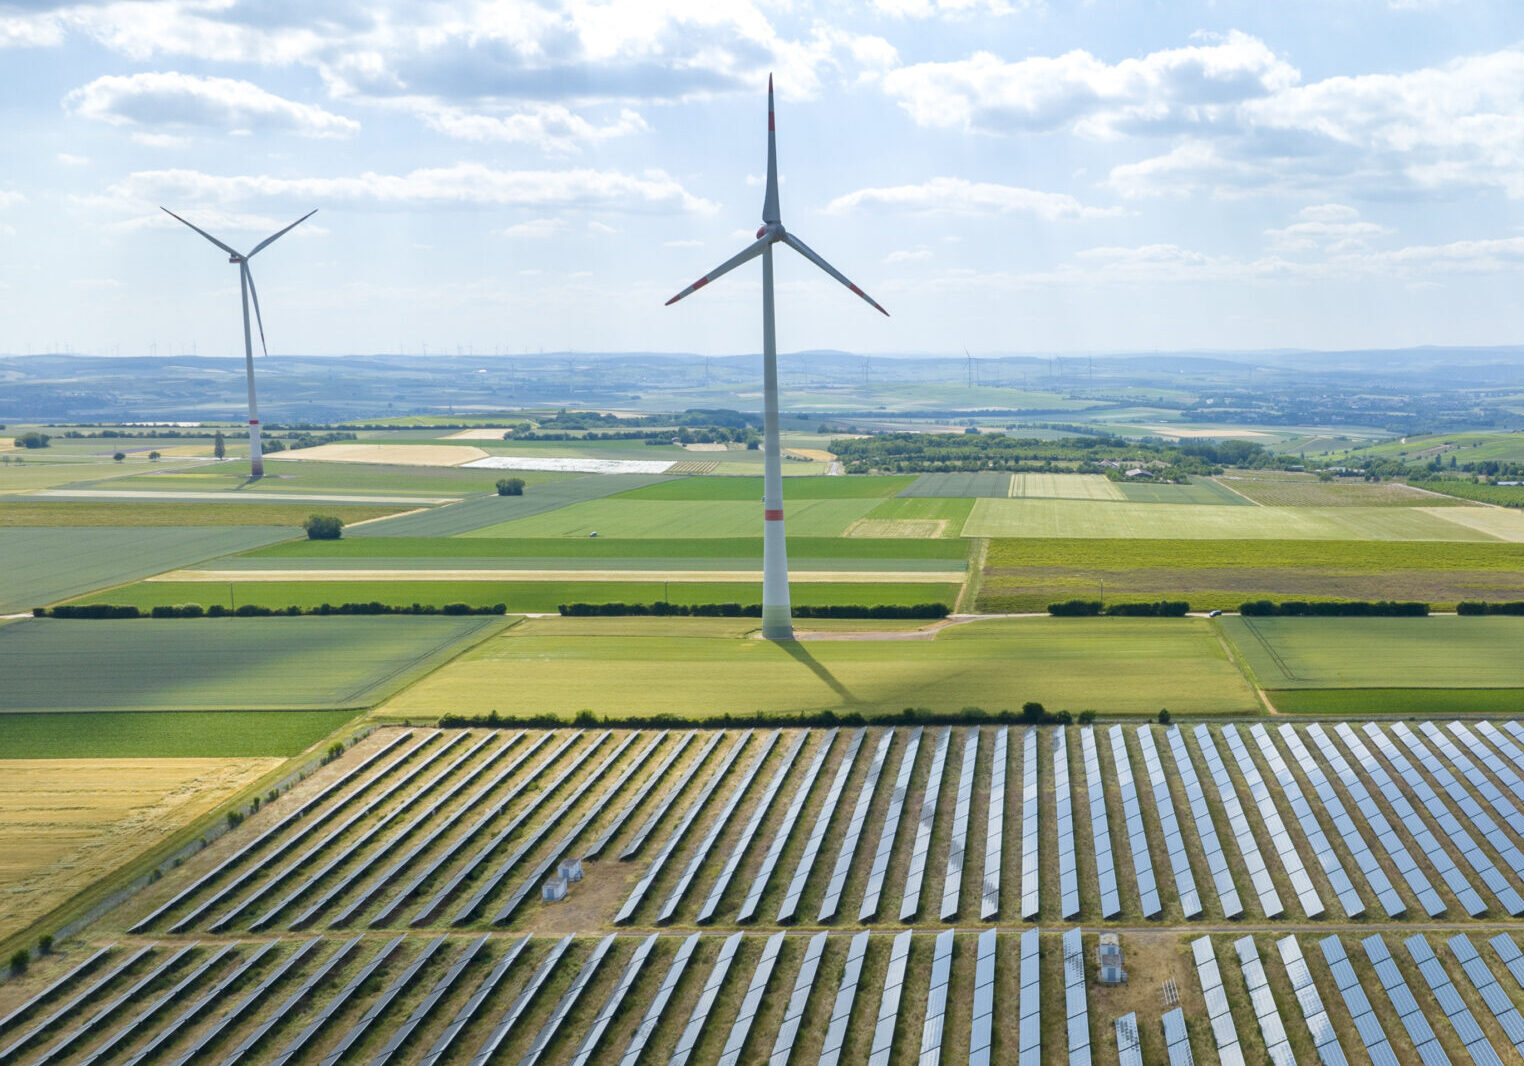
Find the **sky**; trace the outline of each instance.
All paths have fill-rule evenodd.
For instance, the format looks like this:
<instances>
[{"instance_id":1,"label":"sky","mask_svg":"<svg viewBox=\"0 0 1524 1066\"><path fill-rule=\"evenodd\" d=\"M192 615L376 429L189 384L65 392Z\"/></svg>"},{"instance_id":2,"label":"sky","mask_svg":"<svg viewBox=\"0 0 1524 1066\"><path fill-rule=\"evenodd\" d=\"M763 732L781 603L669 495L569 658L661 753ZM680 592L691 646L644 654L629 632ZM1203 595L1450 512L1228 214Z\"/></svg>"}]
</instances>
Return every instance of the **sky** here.
<instances>
[{"instance_id":1,"label":"sky","mask_svg":"<svg viewBox=\"0 0 1524 1066\"><path fill-rule=\"evenodd\" d=\"M779 349L960 354L1519 344L1524 334L1524 4L1486 0L876 0L872 2L304 0L0 1L0 353L241 354L237 272L223 253L157 210L162 204L241 250L315 208L317 214L252 260L271 353L755 352L760 346L760 266L755 261L671 308L663 301L748 244L760 222L768 73L775 77L783 223L891 312L885 319L789 250L777 253Z\"/></svg>"}]
</instances>

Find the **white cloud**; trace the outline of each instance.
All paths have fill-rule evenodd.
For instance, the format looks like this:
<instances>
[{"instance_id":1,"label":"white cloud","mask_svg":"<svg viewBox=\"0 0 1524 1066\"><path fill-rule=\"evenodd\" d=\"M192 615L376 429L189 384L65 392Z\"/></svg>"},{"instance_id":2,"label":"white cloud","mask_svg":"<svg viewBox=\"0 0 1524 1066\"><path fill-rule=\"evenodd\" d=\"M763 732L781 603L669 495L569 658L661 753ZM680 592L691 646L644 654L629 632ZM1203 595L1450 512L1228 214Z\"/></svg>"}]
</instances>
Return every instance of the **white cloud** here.
<instances>
[{"instance_id":1,"label":"white cloud","mask_svg":"<svg viewBox=\"0 0 1524 1066\"><path fill-rule=\"evenodd\" d=\"M1297 221L1285 227L1265 231L1272 248L1281 251L1304 251L1319 250L1338 253L1367 249L1370 240L1393 232L1387 227L1359 220L1359 211L1347 205L1325 204L1305 208L1299 213Z\"/></svg>"},{"instance_id":2,"label":"white cloud","mask_svg":"<svg viewBox=\"0 0 1524 1066\"><path fill-rule=\"evenodd\" d=\"M933 253L923 246L919 246L914 250L897 250L886 256L884 261L891 264L909 262L926 261L933 258Z\"/></svg>"},{"instance_id":3,"label":"white cloud","mask_svg":"<svg viewBox=\"0 0 1524 1066\"><path fill-rule=\"evenodd\" d=\"M565 225L564 220L556 217L548 217L531 220L506 227L501 232L503 236L516 239L544 239L552 236L561 231Z\"/></svg>"},{"instance_id":4,"label":"white cloud","mask_svg":"<svg viewBox=\"0 0 1524 1066\"><path fill-rule=\"evenodd\" d=\"M13 190L0 189L0 210L15 206L26 201L27 197L23 193Z\"/></svg>"},{"instance_id":5,"label":"white cloud","mask_svg":"<svg viewBox=\"0 0 1524 1066\"><path fill-rule=\"evenodd\" d=\"M192 139L185 136L163 133L150 133L139 131L135 131L129 136L133 143L152 148L170 149L187 147L192 143Z\"/></svg>"},{"instance_id":6,"label":"white cloud","mask_svg":"<svg viewBox=\"0 0 1524 1066\"><path fill-rule=\"evenodd\" d=\"M594 219L587 222L587 228L589 232L601 234L612 234L620 232L618 228L598 220Z\"/></svg>"},{"instance_id":7,"label":"white cloud","mask_svg":"<svg viewBox=\"0 0 1524 1066\"><path fill-rule=\"evenodd\" d=\"M923 18L977 15L1003 16L1040 6L1038 0L873 0L873 6L881 13L898 18Z\"/></svg>"},{"instance_id":8,"label":"white cloud","mask_svg":"<svg viewBox=\"0 0 1524 1066\"><path fill-rule=\"evenodd\" d=\"M601 126L559 104L539 104L529 105L510 114L496 115L471 112L458 108L419 102L415 109L426 124L446 135L466 140L532 144L546 151L564 154L607 139L645 131L649 128L639 114L627 108L622 110L617 120Z\"/></svg>"},{"instance_id":9,"label":"white cloud","mask_svg":"<svg viewBox=\"0 0 1524 1066\"><path fill-rule=\"evenodd\" d=\"M284 99L247 81L218 77L204 77L173 72L155 72L123 76L104 76L70 92L62 103L74 115L129 127L147 127L155 130L196 128L223 131L289 132L308 137L347 137L360 129L358 122L317 107Z\"/></svg>"},{"instance_id":10,"label":"white cloud","mask_svg":"<svg viewBox=\"0 0 1524 1066\"><path fill-rule=\"evenodd\" d=\"M1001 184L972 182L960 178L938 177L917 185L861 189L837 198L826 206L827 213L843 213L862 207L895 209L926 213L981 217L1017 212L1031 214L1048 221L1063 219L1091 219L1116 216L1121 209L1089 207L1067 194L1046 192Z\"/></svg>"},{"instance_id":11,"label":"white cloud","mask_svg":"<svg viewBox=\"0 0 1524 1066\"><path fill-rule=\"evenodd\" d=\"M692 248L703 247L705 242L697 239L665 240L662 246L670 248Z\"/></svg>"},{"instance_id":12,"label":"white cloud","mask_svg":"<svg viewBox=\"0 0 1524 1066\"><path fill-rule=\"evenodd\" d=\"M82 166L87 165L90 161L88 157L73 154L64 152L59 152L56 156L59 163L68 166Z\"/></svg>"}]
</instances>

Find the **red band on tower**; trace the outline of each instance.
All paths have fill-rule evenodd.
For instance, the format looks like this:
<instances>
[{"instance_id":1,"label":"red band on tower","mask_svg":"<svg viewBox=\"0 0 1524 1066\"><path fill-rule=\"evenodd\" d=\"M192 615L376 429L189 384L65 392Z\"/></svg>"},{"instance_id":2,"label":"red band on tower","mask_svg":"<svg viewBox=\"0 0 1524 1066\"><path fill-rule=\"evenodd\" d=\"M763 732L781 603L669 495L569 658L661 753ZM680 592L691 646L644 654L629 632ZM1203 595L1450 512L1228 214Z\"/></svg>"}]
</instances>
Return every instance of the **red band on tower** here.
<instances>
[{"instance_id":1,"label":"red band on tower","mask_svg":"<svg viewBox=\"0 0 1524 1066\"><path fill-rule=\"evenodd\" d=\"M783 521L783 510L781 509L764 509L764 521Z\"/></svg>"}]
</instances>

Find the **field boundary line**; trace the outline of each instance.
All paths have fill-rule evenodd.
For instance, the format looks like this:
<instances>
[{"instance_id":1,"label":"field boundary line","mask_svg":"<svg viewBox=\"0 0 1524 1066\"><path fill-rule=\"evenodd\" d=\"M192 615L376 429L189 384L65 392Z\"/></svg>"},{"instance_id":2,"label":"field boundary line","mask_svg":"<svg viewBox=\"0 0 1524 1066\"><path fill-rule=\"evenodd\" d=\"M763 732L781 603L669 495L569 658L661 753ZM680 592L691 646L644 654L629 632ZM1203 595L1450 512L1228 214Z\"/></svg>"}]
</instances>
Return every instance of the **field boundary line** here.
<instances>
[{"instance_id":1,"label":"field boundary line","mask_svg":"<svg viewBox=\"0 0 1524 1066\"><path fill-rule=\"evenodd\" d=\"M1210 480L1243 499L1252 506L1261 507L1264 505L1253 499L1225 482L1220 476L1212 476Z\"/></svg>"},{"instance_id":2,"label":"field boundary line","mask_svg":"<svg viewBox=\"0 0 1524 1066\"><path fill-rule=\"evenodd\" d=\"M978 595L982 588L982 577L988 554L989 538L977 538L971 554L968 568L963 585L955 602L953 613L971 613L977 605Z\"/></svg>"},{"instance_id":3,"label":"field boundary line","mask_svg":"<svg viewBox=\"0 0 1524 1066\"><path fill-rule=\"evenodd\" d=\"M1253 619L1240 616L1240 621L1266 653L1271 660L1289 681L1308 683L1311 679L1303 677L1295 673L1269 640L1258 628Z\"/></svg>"}]
</instances>

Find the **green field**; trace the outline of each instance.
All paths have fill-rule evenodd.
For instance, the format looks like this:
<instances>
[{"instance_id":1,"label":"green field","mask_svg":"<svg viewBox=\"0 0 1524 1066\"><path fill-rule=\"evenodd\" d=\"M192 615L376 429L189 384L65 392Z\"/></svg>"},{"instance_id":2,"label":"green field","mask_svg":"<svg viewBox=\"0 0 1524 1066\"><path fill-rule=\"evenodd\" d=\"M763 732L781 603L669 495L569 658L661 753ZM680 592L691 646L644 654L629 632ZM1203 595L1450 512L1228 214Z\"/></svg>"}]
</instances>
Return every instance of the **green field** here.
<instances>
[{"instance_id":1,"label":"green field","mask_svg":"<svg viewBox=\"0 0 1524 1066\"><path fill-rule=\"evenodd\" d=\"M399 513L409 505L364 505L306 501L278 502L210 502L123 500L47 500L33 499L0 499L0 527L109 526L271 526L300 527L309 515L317 512L338 517L349 524Z\"/></svg>"},{"instance_id":2,"label":"green field","mask_svg":"<svg viewBox=\"0 0 1524 1066\"><path fill-rule=\"evenodd\" d=\"M1018 473L1012 475L1007 495L1016 498L1048 498L1110 500L1123 500L1127 498L1123 493L1121 485L1099 475L1084 474Z\"/></svg>"},{"instance_id":3,"label":"green field","mask_svg":"<svg viewBox=\"0 0 1524 1066\"><path fill-rule=\"evenodd\" d=\"M334 541L293 540L252 551L242 558L266 560L407 559L553 559L560 563L643 558L656 560L721 559L761 560L763 548L760 535L726 538L519 538L434 538L426 537L350 538ZM965 560L967 548L961 541L811 537L788 538L789 559L854 560ZM1517 553L1524 561L1524 546Z\"/></svg>"},{"instance_id":4,"label":"green field","mask_svg":"<svg viewBox=\"0 0 1524 1066\"><path fill-rule=\"evenodd\" d=\"M181 491L233 491L254 489L260 492L325 493L413 493L432 496L452 496L493 492L502 472L490 470L374 464L302 461L272 464L257 485L250 485L245 464L231 462L218 465L200 464L185 470L156 473L144 473L114 481L109 487L115 489ZM572 475L549 472L525 472L518 474L530 487L566 479Z\"/></svg>"},{"instance_id":5,"label":"green field","mask_svg":"<svg viewBox=\"0 0 1524 1066\"><path fill-rule=\"evenodd\" d=\"M241 710L330 709L367 706L386 696L501 621L495 618L402 617L379 617L97 621L37 619L0 626L0 713L31 711Z\"/></svg>"},{"instance_id":6,"label":"green field","mask_svg":"<svg viewBox=\"0 0 1524 1066\"><path fill-rule=\"evenodd\" d=\"M1524 486L1495 485L1462 480L1441 480L1421 483L1421 488L1462 499L1515 508L1524 508Z\"/></svg>"},{"instance_id":7,"label":"green field","mask_svg":"<svg viewBox=\"0 0 1524 1066\"><path fill-rule=\"evenodd\" d=\"M591 533L618 538L738 537L757 533L762 523L761 501L649 500L623 498L600 499L470 531L466 537L588 537ZM871 499L807 499L785 504L787 531L808 537L840 536L851 523L873 509L877 500Z\"/></svg>"},{"instance_id":8,"label":"green field","mask_svg":"<svg viewBox=\"0 0 1524 1066\"><path fill-rule=\"evenodd\" d=\"M1460 500L1415 489L1400 481L1366 482L1362 480L1341 480L1323 481L1311 475L1256 473L1225 475L1221 483L1259 504L1276 507L1324 507L1463 506Z\"/></svg>"},{"instance_id":9,"label":"green field","mask_svg":"<svg viewBox=\"0 0 1524 1066\"><path fill-rule=\"evenodd\" d=\"M483 531L512 520L537 515L665 480L665 475L622 475L590 475L567 478L528 487L522 496L483 496L370 525L354 532L357 537L444 537L465 534L494 535ZM494 470L495 477L508 476L508 472Z\"/></svg>"},{"instance_id":10,"label":"green field","mask_svg":"<svg viewBox=\"0 0 1524 1066\"><path fill-rule=\"evenodd\" d=\"M912 484L899 492L902 497L936 497L951 498L1006 497L1009 493L1011 474L1002 472L972 472L968 473L930 473L917 476Z\"/></svg>"},{"instance_id":11,"label":"green field","mask_svg":"<svg viewBox=\"0 0 1524 1066\"><path fill-rule=\"evenodd\" d=\"M293 757L336 731L355 716L353 711L222 711L38 713L0 713L0 759Z\"/></svg>"},{"instance_id":12,"label":"green field","mask_svg":"<svg viewBox=\"0 0 1524 1066\"><path fill-rule=\"evenodd\" d=\"M114 528L99 526L78 528L0 527L0 572L6 575L0 586L0 613L19 612L101 588L131 581L226 554L251 549L293 536L291 529L245 526L230 528L195 526L184 528L146 527Z\"/></svg>"},{"instance_id":13,"label":"green field","mask_svg":"<svg viewBox=\"0 0 1524 1066\"><path fill-rule=\"evenodd\" d=\"M1210 478L1192 478L1185 484L1131 480L1116 483L1126 500L1133 503L1148 504L1190 504L1232 506L1244 506L1250 503L1244 498Z\"/></svg>"},{"instance_id":14,"label":"green field","mask_svg":"<svg viewBox=\"0 0 1524 1066\"><path fill-rule=\"evenodd\" d=\"M1108 713L1156 714L1162 706L1181 713L1248 713L1258 708L1256 698L1205 620L1064 619L998 620L948 627L931 640L875 639L814 640L776 644L738 635L735 622L687 619L668 622L646 619L636 636L627 622L611 625L596 619L530 620L472 650L383 706L382 714L416 718L441 713L574 713L585 708L609 715L662 713L705 716L716 711L789 713L830 708L840 711L897 712L910 705L945 712L976 705L989 710L1018 709L1025 700L1039 700L1051 709L1100 709Z\"/></svg>"},{"instance_id":15,"label":"green field","mask_svg":"<svg viewBox=\"0 0 1524 1066\"><path fill-rule=\"evenodd\" d=\"M1431 509L1412 507L1231 507L1190 504L1117 503L1043 499L979 499L963 529L963 535L984 537L1117 538L1260 540L1265 539L1464 541L1524 538L1524 515L1484 508L1447 507Z\"/></svg>"},{"instance_id":16,"label":"green field","mask_svg":"<svg viewBox=\"0 0 1524 1066\"><path fill-rule=\"evenodd\" d=\"M1263 688L1270 690L1348 688L1389 689L1431 688L1507 689L1524 687L1524 659L1518 652L1524 645L1524 618L1439 616L1426 618L1222 618L1222 630Z\"/></svg>"},{"instance_id":17,"label":"green field","mask_svg":"<svg viewBox=\"0 0 1524 1066\"><path fill-rule=\"evenodd\" d=\"M1291 689L1266 692L1267 697L1281 713L1314 714L1336 717L1359 717L1375 715L1434 718L1462 715L1513 716L1524 713L1524 689L1486 689L1478 688L1444 689L1419 688L1401 689L1360 688L1356 689Z\"/></svg>"},{"instance_id":18,"label":"green field","mask_svg":"<svg viewBox=\"0 0 1524 1066\"><path fill-rule=\"evenodd\" d=\"M763 479L759 477L692 476L667 481L622 493L621 499L687 501L704 500L759 501L763 493ZM915 477L842 476L804 479L789 483L784 492L785 500L877 498L893 496L911 484Z\"/></svg>"},{"instance_id":19,"label":"green field","mask_svg":"<svg viewBox=\"0 0 1524 1066\"><path fill-rule=\"evenodd\" d=\"M1524 462L1524 432L1474 432L1410 437L1385 441L1357 449L1354 455L1404 459L1410 463L1426 463L1435 458L1442 458L1454 455L1458 462L1478 462L1490 460L1509 462Z\"/></svg>"},{"instance_id":20,"label":"green field","mask_svg":"<svg viewBox=\"0 0 1524 1066\"><path fill-rule=\"evenodd\" d=\"M119 477L137 467L124 469L124 465L110 461L88 461L50 457L44 460L29 457L25 462L0 464L0 495L30 492L79 483L87 483L106 478Z\"/></svg>"},{"instance_id":21,"label":"green field","mask_svg":"<svg viewBox=\"0 0 1524 1066\"><path fill-rule=\"evenodd\" d=\"M960 538L962 529L974 505L974 500L970 498L902 497L883 500L863 516L870 531L880 522L938 522L942 524L936 536L947 538ZM901 542L921 540L921 534L915 536L894 538ZM854 540L859 539L855 529L851 534Z\"/></svg>"}]
</instances>

